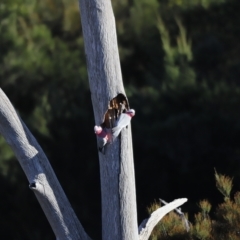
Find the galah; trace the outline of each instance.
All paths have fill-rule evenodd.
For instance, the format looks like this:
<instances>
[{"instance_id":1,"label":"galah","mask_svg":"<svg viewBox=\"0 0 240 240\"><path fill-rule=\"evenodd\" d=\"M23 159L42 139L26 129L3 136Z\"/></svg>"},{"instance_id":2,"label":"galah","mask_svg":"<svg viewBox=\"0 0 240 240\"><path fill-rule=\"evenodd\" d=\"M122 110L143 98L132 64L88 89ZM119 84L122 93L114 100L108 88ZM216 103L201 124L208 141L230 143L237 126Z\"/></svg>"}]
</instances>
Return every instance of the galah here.
<instances>
[{"instance_id":1,"label":"galah","mask_svg":"<svg viewBox=\"0 0 240 240\"><path fill-rule=\"evenodd\" d=\"M128 125L129 125L130 122L132 118L135 114L135 110L133 109L131 109L121 114L116 122L116 126L113 128L112 129L112 137L114 141L115 139L120 133L122 129Z\"/></svg>"},{"instance_id":2,"label":"galah","mask_svg":"<svg viewBox=\"0 0 240 240\"><path fill-rule=\"evenodd\" d=\"M103 129L101 128L103 127L95 125L97 126L94 127L94 131L98 138L98 147L99 151L103 153L104 155L105 153L105 148L106 144L110 143L111 141L111 134L107 129Z\"/></svg>"}]
</instances>

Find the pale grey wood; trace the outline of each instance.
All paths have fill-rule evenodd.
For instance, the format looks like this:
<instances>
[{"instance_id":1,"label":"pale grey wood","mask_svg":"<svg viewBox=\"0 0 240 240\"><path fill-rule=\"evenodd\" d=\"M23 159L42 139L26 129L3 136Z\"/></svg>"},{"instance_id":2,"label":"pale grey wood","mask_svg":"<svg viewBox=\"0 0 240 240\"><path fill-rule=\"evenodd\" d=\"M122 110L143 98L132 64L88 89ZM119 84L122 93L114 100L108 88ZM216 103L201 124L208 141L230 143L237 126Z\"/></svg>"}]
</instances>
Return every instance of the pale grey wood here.
<instances>
[{"instance_id":1,"label":"pale grey wood","mask_svg":"<svg viewBox=\"0 0 240 240\"><path fill-rule=\"evenodd\" d=\"M125 95L122 79L118 49L115 22L112 8L110 0L79 0L80 6L80 12L84 39L85 51L87 61L88 73L91 94L96 125L100 125L103 121L104 115L108 108L109 101L115 97L120 93ZM135 178L132 147L131 130L130 126L121 132L121 140L117 139L114 143L109 145L106 155L99 153L101 183L102 203L102 240L134 240L138 239L137 215L136 204Z\"/></svg>"},{"instance_id":2,"label":"pale grey wood","mask_svg":"<svg viewBox=\"0 0 240 240\"><path fill-rule=\"evenodd\" d=\"M166 214L185 203L188 200L185 198L181 198L183 199L177 199L158 209L153 212L148 219L146 219L140 224L139 229L139 240L145 240L149 239L150 236L153 229L157 224Z\"/></svg>"},{"instance_id":3,"label":"pale grey wood","mask_svg":"<svg viewBox=\"0 0 240 240\"><path fill-rule=\"evenodd\" d=\"M21 166L25 173L30 184L29 186L34 192L51 226L57 239L62 240L70 239L73 240L90 240L76 216L63 190L60 185L54 172L45 154L29 130L17 114L14 108L2 90L0 88L0 132L3 136L14 152Z\"/></svg>"},{"instance_id":4,"label":"pale grey wood","mask_svg":"<svg viewBox=\"0 0 240 240\"><path fill-rule=\"evenodd\" d=\"M185 215L181 210L181 208L175 208L174 211L182 218L184 225L185 228L188 233L190 230L190 224L191 224L185 216ZM166 200L160 199L159 199L161 203L164 203L162 204L166 205L169 203L165 201Z\"/></svg>"}]
</instances>

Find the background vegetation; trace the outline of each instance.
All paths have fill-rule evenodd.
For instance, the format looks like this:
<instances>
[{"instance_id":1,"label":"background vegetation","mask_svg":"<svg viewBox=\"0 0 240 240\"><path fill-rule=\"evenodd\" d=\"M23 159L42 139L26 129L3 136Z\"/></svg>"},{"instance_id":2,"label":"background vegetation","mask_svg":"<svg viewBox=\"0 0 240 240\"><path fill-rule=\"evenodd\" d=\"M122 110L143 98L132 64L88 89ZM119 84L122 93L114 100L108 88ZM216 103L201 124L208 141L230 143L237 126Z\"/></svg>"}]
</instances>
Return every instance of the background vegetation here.
<instances>
[{"instance_id":1,"label":"background vegetation","mask_svg":"<svg viewBox=\"0 0 240 240\"><path fill-rule=\"evenodd\" d=\"M170 213L161 220L154 229L150 238L152 240L195 240L199 239L204 240L224 240L229 239L234 240L238 240L240 236L239 226L240 224L240 191L236 192L232 198L230 195L233 184L231 178L215 172L216 188L221 192L224 197L224 201L220 204L213 210L210 202L205 199L200 201L198 205L199 209L198 213L194 215L194 220L192 223L188 221L188 215L183 213L179 209ZM154 202L148 209L149 214L160 207L160 203ZM211 219L210 212L214 212L214 218Z\"/></svg>"},{"instance_id":2,"label":"background vegetation","mask_svg":"<svg viewBox=\"0 0 240 240\"><path fill-rule=\"evenodd\" d=\"M236 0L112 0L116 21L120 55L124 82L131 106L137 111L132 123L139 222L148 215L146 208L155 199L162 198L168 201L181 197L186 197L190 200L182 209L189 214L189 219L193 221L198 208L198 200L207 198L215 206L222 202L222 195L215 189L214 178L214 166L219 172L235 177L233 190L240 189L240 116L239 112L240 94L240 2ZM45 151L74 209L90 236L98 240L101 235L101 205L98 160L96 141L93 131L94 121L88 82L78 6L78 2L71 0L3 0L0 4L1 53L0 58L0 85L14 105ZM1 137L0 140L0 187L1 191L0 212L0 235L7 239L55 239L51 229L34 195L28 188L28 182L12 152Z\"/></svg>"}]
</instances>

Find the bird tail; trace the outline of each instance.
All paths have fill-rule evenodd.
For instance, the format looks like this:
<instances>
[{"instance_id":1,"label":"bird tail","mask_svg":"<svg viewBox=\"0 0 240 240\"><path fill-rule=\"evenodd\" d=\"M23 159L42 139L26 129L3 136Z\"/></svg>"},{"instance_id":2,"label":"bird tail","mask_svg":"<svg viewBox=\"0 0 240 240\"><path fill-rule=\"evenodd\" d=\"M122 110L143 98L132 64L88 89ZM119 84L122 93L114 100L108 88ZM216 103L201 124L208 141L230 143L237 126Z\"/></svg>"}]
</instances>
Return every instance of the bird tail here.
<instances>
[{"instance_id":1,"label":"bird tail","mask_svg":"<svg viewBox=\"0 0 240 240\"><path fill-rule=\"evenodd\" d=\"M98 146L98 150L103 154L105 154L106 148L106 147L108 144L107 140L104 138L100 140L99 139Z\"/></svg>"},{"instance_id":2,"label":"bird tail","mask_svg":"<svg viewBox=\"0 0 240 240\"><path fill-rule=\"evenodd\" d=\"M105 154L105 150L104 145L103 147L99 147L98 149L104 156Z\"/></svg>"}]
</instances>

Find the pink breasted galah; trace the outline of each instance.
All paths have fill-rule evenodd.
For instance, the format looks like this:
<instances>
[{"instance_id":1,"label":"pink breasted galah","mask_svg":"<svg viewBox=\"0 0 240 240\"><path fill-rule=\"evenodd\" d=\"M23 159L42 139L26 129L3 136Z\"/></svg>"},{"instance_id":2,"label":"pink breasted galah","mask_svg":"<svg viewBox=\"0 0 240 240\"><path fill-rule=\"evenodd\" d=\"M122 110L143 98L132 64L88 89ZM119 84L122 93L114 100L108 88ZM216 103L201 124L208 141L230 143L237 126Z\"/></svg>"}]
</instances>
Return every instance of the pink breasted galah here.
<instances>
[{"instance_id":1,"label":"pink breasted galah","mask_svg":"<svg viewBox=\"0 0 240 240\"><path fill-rule=\"evenodd\" d=\"M113 128L112 129L112 137L114 141L118 135L119 135L121 131L124 127L128 126L132 118L135 114L135 110L133 109L131 109L121 114L116 122L116 126Z\"/></svg>"},{"instance_id":2,"label":"pink breasted galah","mask_svg":"<svg viewBox=\"0 0 240 240\"><path fill-rule=\"evenodd\" d=\"M105 150L105 148L107 144L111 142L112 136L111 138L111 133L108 129L104 128L104 129L100 126L96 126L98 125L94 126L94 131L98 138L98 147L99 151L103 153L104 155L105 153L106 148Z\"/></svg>"}]
</instances>

